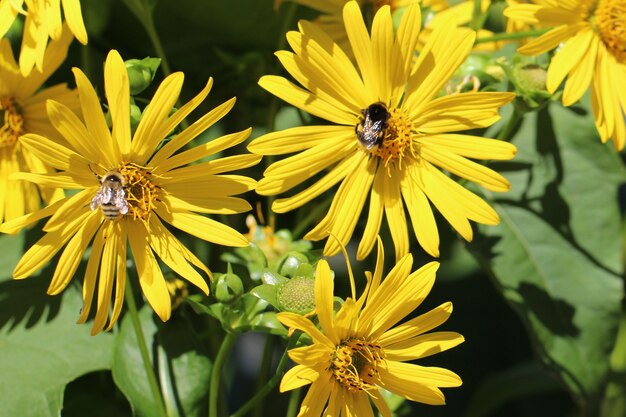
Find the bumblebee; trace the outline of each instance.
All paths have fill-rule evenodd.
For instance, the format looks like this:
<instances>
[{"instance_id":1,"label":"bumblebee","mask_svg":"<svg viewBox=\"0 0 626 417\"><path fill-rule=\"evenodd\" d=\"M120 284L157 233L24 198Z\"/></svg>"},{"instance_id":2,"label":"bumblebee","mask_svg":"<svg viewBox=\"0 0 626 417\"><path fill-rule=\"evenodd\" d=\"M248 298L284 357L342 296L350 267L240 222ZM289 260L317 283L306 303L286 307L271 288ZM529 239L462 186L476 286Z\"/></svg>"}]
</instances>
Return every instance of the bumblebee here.
<instances>
[{"instance_id":1,"label":"bumblebee","mask_svg":"<svg viewBox=\"0 0 626 417\"><path fill-rule=\"evenodd\" d=\"M119 217L128 213L129 205L126 199L126 194L124 187L126 182L124 177L118 170L111 170L100 179L101 185L92 200L90 206L91 210L95 210L100 207L105 218L109 220L115 220Z\"/></svg>"},{"instance_id":2,"label":"bumblebee","mask_svg":"<svg viewBox=\"0 0 626 417\"><path fill-rule=\"evenodd\" d=\"M387 128L390 114L386 105L380 101L376 103L372 104L365 109L361 111L363 118L355 127L355 132L360 143L366 150L370 150L375 147L380 145L384 137L385 129Z\"/></svg>"}]
</instances>

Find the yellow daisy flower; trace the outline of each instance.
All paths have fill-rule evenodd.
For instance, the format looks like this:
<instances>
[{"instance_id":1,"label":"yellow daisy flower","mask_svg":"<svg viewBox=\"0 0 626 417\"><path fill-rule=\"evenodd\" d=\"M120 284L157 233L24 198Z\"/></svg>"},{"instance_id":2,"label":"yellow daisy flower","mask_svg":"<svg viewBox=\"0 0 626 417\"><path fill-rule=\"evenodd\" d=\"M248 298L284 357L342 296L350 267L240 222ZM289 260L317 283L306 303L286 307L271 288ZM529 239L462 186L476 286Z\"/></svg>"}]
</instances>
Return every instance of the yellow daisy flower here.
<instances>
[{"instance_id":1,"label":"yellow daisy flower","mask_svg":"<svg viewBox=\"0 0 626 417\"><path fill-rule=\"evenodd\" d=\"M358 67L358 71L345 53L314 25L305 21L300 22L300 31L286 34L294 53L279 50L276 54L285 68L304 88L299 87L282 77L265 75L259 82L262 87L291 104L334 124L327 126L303 126L265 135L253 141L248 148L252 152L267 155L297 153L268 167L256 190L261 195L272 195L285 192L317 175L327 168L332 168L309 187L293 196L276 200L271 208L280 214L302 206L341 181L326 217L305 238L318 241L333 233L340 241L327 240L324 255L336 254L350 239L366 199L370 195L368 220L357 253L361 260L371 251L385 213L394 243L398 259L410 251L405 206L419 243L432 256L439 256L439 235L430 202L440 211L448 222L469 242L474 234L468 219L487 224L498 224L499 216L489 205L440 170L465 178L493 191L507 191L511 184L501 175L467 158L506 160L514 156L517 148L506 142L450 132L489 126L499 119L498 108L514 99L511 93L463 93L442 97L437 95L470 53L475 37L473 30L456 28L453 24L441 25L433 32L418 59L413 58L420 31L421 21L419 5L414 1L407 9L394 36L389 6L382 7L374 17L371 39L367 31L357 3L349 1L344 8L345 25Z\"/></svg>"},{"instance_id":2,"label":"yellow daisy flower","mask_svg":"<svg viewBox=\"0 0 626 417\"><path fill-rule=\"evenodd\" d=\"M79 190L74 194L44 209L3 225L0 231L14 233L25 225L44 217L51 216L43 228L46 234L25 253L13 272L15 279L26 278L47 264L57 252L61 254L48 290L51 295L60 293L72 278L89 244L93 239L83 284L84 307L78 322L86 322L97 287L97 310L92 330L93 335L104 328L113 296L114 303L107 330L114 324L120 313L125 288L127 241L130 246L142 290L148 302L163 321L170 317L171 303L167 285L157 261L157 256L175 272L208 294L209 289L204 278L194 267L211 276L210 270L174 236L166 224L201 239L223 245L241 247L249 243L244 236L233 229L198 213L232 214L248 211L251 207L245 200L232 196L254 189L256 182L248 177L222 174L229 171L255 165L261 158L251 154L232 156L186 166L244 141L249 135L250 129L224 136L188 150L180 150L226 114L234 104L234 98L212 110L171 139L172 131L207 97L212 85L212 79L198 95L170 115L180 93L184 78L180 72L167 77L158 88L131 139L129 81L124 62L117 51L110 51L105 64L105 91L112 123L110 132L94 89L84 74L77 68L73 69L80 98L84 123L69 108L55 101L48 101L48 114L51 122L67 141L67 147L40 135L26 134L19 140L30 152L46 160L61 172L50 175L20 173L16 178L54 187Z\"/></svg>"},{"instance_id":3,"label":"yellow daisy flower","mask_svg":"<svg viewBox=\"0 0 626 417\"><path fill-rule=\"evenodd\" d=\"M547 74L547 90L554 93L567 76L563 92L563 104L568 107L578 101L591 85L592 108L595 118L595 123L603 143L611 139L616 149L621 150L626 142L626 0L571 0L563 2L550 1L547 5L530 4L510 6L504 12L508 18L529 24L554 28L536 39L529 42L517 51L529 55L537 55L561 46L552 59Z\"/></svg>"},{"instance_id":4,"label":"yellow daisy flower","mask_svg":"<svg viewBox=\"0 0 626 417\"><path fill-rule=\"evenodd\" d=\"M45 107L46 100L53 99L73 109L80 109L77 91L68 89L65 84L58 84L45 89L40 87L65 60L68 48L73 38L69 30L65 29L60 38L50 43L45 51L44 60L46 66L44 72L34 72L27 76L22 75L15 60L8 38L0 39L0 107L3 117L0 135L0 222L17 218L40 208L42 200L47 204L64 197L62 189L44 188L35 184L9 180L10 175L15 172L24 171L39 173L50 173L54 171L48 164L46 158L42 158L18 142L18 138L25 133L35 133L58 141L62 138L49 122Z\"/></svg>"},{"instance_id":5,"label":"yellow daisy flower","mask_svg":"<svg viewBox=\"0 0 626 417\"><path fill-rule=\"evenodd\" d=\"M87 44L88 37L84 24L79 0L0 0L0 37L4 37L14 22L18 15L25 15L24 27L19 62L19 66L23 75L27 76L35 65L41 73L44 69L44 55L49 39L55 40L60 38L62 33L62 13L71 32L82 44Z\"/></svg>"},{"instance_id":6,"label":"yellow daisy flower","mask_svg":"<svg viewBox=\"0 0 626 417\"><path fill-rule=\"evenodd\" d=\"M398 325L398 323L419 306L428 294L434 282L438 263L431 262L411 274L412 258L409 253L399 261L381 283L383 260L383 246L379 245L376 269L373 275L367 274L368 284L363 294L357 300L351 271L352 298L347 298L335 315L333 308L333 276L326 260L321 260L317 266L315 280L315 300L317 316L321 330L309 319L294 313L281 312L276 316L285 326L303 331L311 337L312 345L289 350L289 357L297 364L284 375L280 387L281 392L312 384L301 406L298 416L373 416L370 399L383 416L392 416L379 388L383 388L409 400L434 405L445 404L445 398L439 387L458 387L463 383L458 375L446 369L407 363L451 348L463 342L464 337L455 332L428 332L446 321L452 311L452 304L447 302L432 310Z\"/></svg>"}]
</instances>

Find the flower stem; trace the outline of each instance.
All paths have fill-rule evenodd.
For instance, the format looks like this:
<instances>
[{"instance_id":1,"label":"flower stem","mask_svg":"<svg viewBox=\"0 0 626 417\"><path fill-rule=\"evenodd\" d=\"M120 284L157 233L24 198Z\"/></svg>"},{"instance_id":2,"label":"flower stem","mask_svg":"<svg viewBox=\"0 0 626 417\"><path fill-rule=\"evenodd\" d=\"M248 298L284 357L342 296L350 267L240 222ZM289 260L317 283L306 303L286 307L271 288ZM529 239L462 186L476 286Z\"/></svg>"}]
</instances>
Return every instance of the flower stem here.
<instances>
[{"instance_id":1,"label":"flower stem","mask_svg":"<svg viewBox=\"0 0 626 417\"><path fill-rule=\"evenodd\" d=\"M298 406L300 402L301 393L301 389L299 387L298 389L292 390L292 391L289 398L288 407L285 416L288 417L295 417L298 411Z\"/></svg>"},{"instance_id":2,"label":"flower stem","mask_svg":"<svg viewBox=\"0 0 626 417\"><path fill-rule=\"evenodd\" d=\"M265 381L268 377L272 363L275 343L275 338L271 335L267 335L265 345L264 347L262 360L257 379L256 387L255 388L255 392L261 390L265 384ZM252 415L254 417L263 417L263 404L262 402L254 408Z\"/></svg>"},{"instance_id":3,"label":"flower stem","mask_svg":"<svg viewBox=\"0 0 626 417\"><path fill-rule=\"evenodd\" d=\"M266 383L261 389L257 391L255 395L242 406L234 413L229 417L242 417L248 413L253 407L273 390L282 378L284 369L287 363L288 351L295 346L299 337L299 333L291 336L284 353L279 362L274 376L269 380Z\"/></svg>"},{"instance_id":4,"label":"flower stem","mask_svg":"<svg viewBox=\"0 0 626 417\"><path fill-rule=\"evenodd\" d=\"M547 32L550 29L541 29L539 30L525 31L510 33L502 33L496 34L492 36L480 38L476 38L475 44L499 41L506 40L514 40L523 39L523 38L540 36Z\"/></svg>"},{"instance_id":5,"label":"flower stem","mask_svg":"<svg viewBox=\"0 0 626 417\"><path fill-rule=\"evenodd\" d=\"M156 53L161 60L161 67L165 76L169 76L172 72L163 47L154 23L153 17L151 12L147 11L144 15L146 17L142 21Z\"/></svg>"},{"instance_id":6,"label":"flower stem","mask_svg":"<svg viewBox=\"0 0 626 417\"><path fill-rule=\"evenodd\" d=\"M125 299L135 332L138 346L140 351L150 387L158 413L159 417L167 417L167 414L159 386L152 365L138 313L130 281L130 279L126 279L126 284Z\"/></svg>"},{"instance_id":7,"label":"flower stem","mask_svg":"<svg viewBox=\"0 0 626 417\"><path fill-rule=\"evenodd\" d=\"M308 228L311 223L321 214L325 212L331 204L334 196L332 195L309 211L305 218L297 223L294 228L292 234L293 237L296 238L302 235L303 231Z\"/></svg>"},{"instance_id":8,"label":"flower stem","mask_svg":"<svg viewBox=\"0 0 626 417\"><path fill-rule=\"evenodd\" d=\"M210 378L209 397L209 417L217 417L218 415L219 392L220 382L220 378L223 369L227 361L228 356L236 339L236 334L227 332L221 344L213 365Z\"/></svg>"},{"instance_id":9,"label":"flower stem","mask_svg":"<svg viewBox=\"0 0 626 417\"><path fill-rule=\"evenodd\" d=\"M513 106L513 111L511 115L504 126L498 134L497 138L503 140L510 140L512 135L519 126L523 118L523 113Z\"/></svg>"},{"instance_id":10,"label":"flower stem","mask_svg":"<svg viewBox=\"0 0 626 417\"><path fill-rule=\"evenodd\" d=\"M482 24L481 23L483 19L481 19L482 9L481 11L482 0L474 0L472 15L472 19L470 23L470 28L473 30L477 31L481 28Z\"/></svg>"}]
</instances>

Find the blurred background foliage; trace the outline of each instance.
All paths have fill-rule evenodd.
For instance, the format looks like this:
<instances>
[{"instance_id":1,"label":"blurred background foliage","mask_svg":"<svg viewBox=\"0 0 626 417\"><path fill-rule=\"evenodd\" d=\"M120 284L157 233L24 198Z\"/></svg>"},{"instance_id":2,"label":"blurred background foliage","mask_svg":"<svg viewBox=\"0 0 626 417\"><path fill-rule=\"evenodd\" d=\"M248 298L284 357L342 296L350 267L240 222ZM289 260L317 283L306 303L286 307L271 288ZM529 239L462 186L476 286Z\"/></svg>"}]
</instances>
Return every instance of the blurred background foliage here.
<instances>
[{"instance_id":1,"label":"blurred background foliage","mask_svg":"<svg viewBox=\"0 0 626 417\"><path fill-rule=\"evenodd\" d=\"M485 195L503 219L499 227L475 227L476 239L467 245L444 223L440 222L442 262L435 288L416 315L449 300L454 303L454 313L443 329L462 333L467 341L455 349L420 362L454 370L464 381L462 388L445 390L447 406L434 407L413 403L398 406L396 415L487 417L595 416L614 417L626 415L624 392L626 349L615 347L623 296L623 221L617 192L626 178L622 160L611 146L599 143L587 97L580 104L566 110L556 101L506 127L520 154L513 160L496 166L513 184L512 191L498 196ZM312 10L287 2L276 6L272 0L143 0L82 0L89 45L72 44L69 58L49 82L71 81L70 66L80 67L102 92L102 66L109 49L117 49L125 60L158 56L151 38L157 32L172 71L184 71L183 102L197 93L211 76L215 87L194 117L236 95L237 103L230 114L196 141L202 141L253 126L253 138L268 131L308 123L311 118L281 102L256 85L260 75L282 73L273 52L285 48L284 31L295 28L298 19L316 17ZM91 337L87 326L74 325L82 305L79 279L60 296L45 296L51 270L24 281L11 281L10 273L24 249L40 235L36 227L17 236L0 236L0 401L0 416L143 416L152 416L154 409L129 316L125 316L113 332ZM274 318L262 315L268 304L236 294L209 307L193 297L176 310L168 323L160 323L144 305L140 317L170 416L206 416L210 372L224 328L241 333L222 379L221 408L233 412L274 374L262 358L269 355L275 367L285 348ZM265 217L257 221L290 230L284 236L292 251L308 251L306 244L288 243L303 237L306 223L318 219L327 208L329 192L305 209L271 218L267 200L250 192L246 197ZM226 259L241 278L245 292L261 284L262 267L254 268L254 252L234 253L185 238L185 242L216 272L227 272ZM254 409L251 415L284 415L288 396L273 391L266 402L266 409ZM164 76L162 63L153 84L135 98L141 107ZM491 138L501 133L514 108L509 105L501 122L482 134ZM244 215L222 219L240 231L248 232ZM372 257L360 264L351 259L358 278L373 267ZM414 243L415 268L431 259ZM341 256L330 259L338 278L345 272L345 262ZM501 14L493 13L486 22L501 31ZM267 160L246 173L260 179ZM337 279L338 293L348 295L347 280ZM513 48L508 47L497 53L513 63ZM478 60L495 66L497 56L481 55ZM388 244L386 272L392 267L392 245ZM492 88L507 89L506 81ZM232 153L245 152L245 143ZM353 257L356 245L347 249Z\"/></svg>"}]
</instances>

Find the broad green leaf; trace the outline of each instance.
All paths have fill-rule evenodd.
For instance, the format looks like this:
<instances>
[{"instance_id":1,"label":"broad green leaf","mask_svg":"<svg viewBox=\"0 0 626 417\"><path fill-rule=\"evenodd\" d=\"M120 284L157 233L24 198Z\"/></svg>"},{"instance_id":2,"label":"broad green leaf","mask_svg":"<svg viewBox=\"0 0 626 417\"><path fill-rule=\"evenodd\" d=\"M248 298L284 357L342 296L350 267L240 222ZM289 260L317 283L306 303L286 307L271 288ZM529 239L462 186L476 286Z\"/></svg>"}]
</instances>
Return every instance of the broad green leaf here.
<instances>
[{"instance_id":1,"label":"broad green leaf","mask_svg":"<svg viewBox=\"0 0 626 417\"><path fill-rule=\"evenodd\" d=\"M513 367L486 377L476 391L466 408L465 417L488 417L497 415L496 412L508 402L526 400L531 396L561 391L562 387L552 378L535 362L524 362Z\"/></svg>"},{"instance_id":2,"label":"broad green leaf","mask_svg":"<svg viewBox=\"0 0 626 417\"><path fill-rule=\"evenodd\" d=\"M493 166L512 182L512 190L505 194L487 194L502 220L498 227L484 226L470 247L493 273L496 285L527 327L542 362L561 379L583 407L593 407L605 387L609 370L609 358L615 339L623 292L621 255L623 247L620 216L617 201L617 191L625 176L618 156L610 144L604 145L598 139L589 108L568 109L556 104L538 114L528 114L513 141L520 151L513 161Z\"/></svg>"},{"instance_id":3,"label":"broad green leaf","mask_svg":"<svg viewBox=\"0 0 626 417\"><path fill-rule=\"evenodd\" d=\"M0 416L43 417L60 415L63 403L63 395L67 384L80 376L96 370L109 369L114 336L107 333L90 336L90 324L76 325L83 302L80 290L75 286L70 286L60 295L52 297L46 294L47 279L31 278L23 281L7 281L0 284L0 367L2 374L0 381Z\"/></svg>"},{"instance_id":4,"label":"broad green leaf","mask_svg":"<svg viewBox=\"0 0 626 417\"><path fill-rule=\"evenodd\" d=\"M152 309L146 304L138 313L155 374L159 383L167 411L170 417L182 416L189 417L206 415L208 384L212 364L201 343L188 322L175 314L167 323L156 322ZM113 377L116 384L128 399L136 417L158 415L142 359L130 314L126 314L122 322L120 332L115 342L112 366Z\"/></svg>"},{"instance_id":5,"label":"broad green leaf","mask_svg":"<svg viewBox=\"0 0 626 417\"><path fill-rule=\"evenodd\" d=\"M23 247L25 239L23 231L17 235L8 235L4 234L0 235L0 282L11 279L12 277L12 272L14 268L23 254Z\"/></svg>"}]
</instances>

